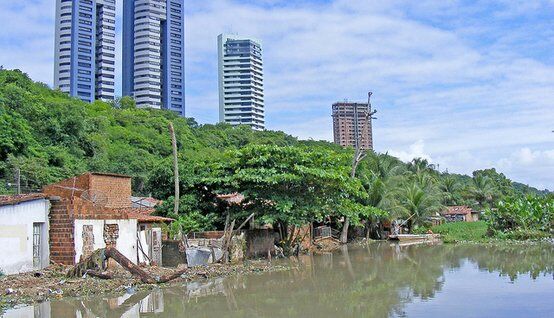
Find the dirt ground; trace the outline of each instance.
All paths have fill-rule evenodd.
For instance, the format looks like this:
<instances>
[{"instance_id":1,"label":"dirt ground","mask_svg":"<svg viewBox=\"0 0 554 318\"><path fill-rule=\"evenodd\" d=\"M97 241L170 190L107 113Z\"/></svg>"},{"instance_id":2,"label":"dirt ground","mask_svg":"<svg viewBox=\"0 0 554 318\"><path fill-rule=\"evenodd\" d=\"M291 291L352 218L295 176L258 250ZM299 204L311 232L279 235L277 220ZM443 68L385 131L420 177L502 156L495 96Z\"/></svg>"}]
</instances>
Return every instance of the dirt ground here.
<instances>
[{"instance_id":1,"label":"dirt ground","mask_svg":"<svg viewBox=\"0 0 554 318\"><path fill-rule=\"evenodd\" d=\"M122 268L106 271L114 278L110 279L101 279L88 276L77 278L67 278L66 274L70 266L53 265L43 270L20 274L0 277L0 310L18 305L31 304L64 297L88 297L102 295L115 295L124 293L128 290L146 290L154 288L154 286L169 285L206 278L211 278L273 271L288 270L287 266L273 264L264 260L256 260L237 265L212 264L206 267L189 268L182 276L166 284L155 285L142 283L139 279L134 277L128 272ZM154 267L144 267L143 269L155 276L160 276L174 273L177 269Z\"/></svg>"}]
</instances>

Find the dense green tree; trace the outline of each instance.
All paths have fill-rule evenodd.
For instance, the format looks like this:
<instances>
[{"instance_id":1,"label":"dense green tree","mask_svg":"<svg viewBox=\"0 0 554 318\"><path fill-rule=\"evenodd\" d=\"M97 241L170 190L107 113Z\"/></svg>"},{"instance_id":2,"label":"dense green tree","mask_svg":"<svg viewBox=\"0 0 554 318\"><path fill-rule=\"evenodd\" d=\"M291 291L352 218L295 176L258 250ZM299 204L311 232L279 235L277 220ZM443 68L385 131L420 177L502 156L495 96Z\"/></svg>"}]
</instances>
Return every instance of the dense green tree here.
<instances>
[{"instance_id":1,"label":"dense green tree","mask_svg":"<svg viewBox=\"0 0 554 318\"><path fill-rule=\"evenodd\" d=\"M473 177L475 178L479 177L488 178L488 179L492 186L494 191L493 195L500 196L508 196L514 194L514 188L511 180L510 180L502 173L497 172L495 168L479 170L473 172Z\"/></svg>"},{"instance_id":2,"label":"dense green tree","mask_svg":"<svg viewBox=\"0 0 554 318\"><path fill-rule=\"evenodd\" d=\"M355 220L359 220L359 212L363 212L363 206L359 203L367 196L359 179L352 179L348 177L349 173L348 165L349 157L327 151L296 147L287 147L253 145L227 152L224 160L217 163L213 166L214 176L205 181L226 193L241 192L245 197L244 210L262 211L258 221L265 223L270 223L280 222L288 224L300 225L316 220L321 220L326 216L349 216Z\"/></svg>"}]
</instances>

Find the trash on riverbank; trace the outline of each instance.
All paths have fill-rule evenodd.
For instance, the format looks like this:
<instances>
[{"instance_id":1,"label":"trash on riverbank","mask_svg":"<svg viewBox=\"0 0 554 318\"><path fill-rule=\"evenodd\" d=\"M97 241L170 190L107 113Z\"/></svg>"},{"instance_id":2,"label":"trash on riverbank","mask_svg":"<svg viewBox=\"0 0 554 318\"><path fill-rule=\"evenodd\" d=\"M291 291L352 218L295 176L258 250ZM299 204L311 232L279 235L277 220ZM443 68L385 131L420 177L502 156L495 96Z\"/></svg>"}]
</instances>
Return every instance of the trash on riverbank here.
<instances>
[{"instance_id":1,"label":"trash on riverbank","mask_svg":"<svg viewBox=\"0 0 554 318\"><path fill-rule=\"evenodd\" d=\"M146 284L121 267L107 270L105 274L110 275L112 279L102 279L85 275L73 278L67 278L66 275L71 266L53 265L40 271L0 277L0 291L2 295L0 307L10 308L16 305L31 304L53 299L58 299L64 297L90 297L102 295L116 295L126 293L130 288L136 291L154 289L158 284ZM183 274L172 282L172 284L195 281L200 279L222 277L246 274L287 270L289 266L279 265L273 265L269 262L264 260L256 260L234 265L228 264L214 264L189 268L185 266L176 270L184 270ZM141 269L156 277L171 275L176 269L153 266L145 266Z\"/></svg>"}]
</instances>

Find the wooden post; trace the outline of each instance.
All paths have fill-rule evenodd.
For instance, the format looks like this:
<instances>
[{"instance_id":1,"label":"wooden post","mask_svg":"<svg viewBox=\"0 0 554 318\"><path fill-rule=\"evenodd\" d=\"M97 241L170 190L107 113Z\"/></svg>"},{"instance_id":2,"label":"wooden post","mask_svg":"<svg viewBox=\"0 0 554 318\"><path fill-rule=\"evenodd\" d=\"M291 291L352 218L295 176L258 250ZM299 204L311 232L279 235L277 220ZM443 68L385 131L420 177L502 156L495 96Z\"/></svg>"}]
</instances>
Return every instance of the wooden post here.
<instances>
[{"instance_id":1,"label":"wooden post","mask_svg":"<svg viewBox=\"0 0 554 318\"><path fill-rule=\"evenodd\" d=\"M175 133L174 128L172 122L169 122L169 129L171 137L173 151L174 173L175 194L174 195L174 213L177 214L179 213L179 202L180 198L179 187L179 175L178 160L177 145Z\"/></svg>"},{"instance_id":2,"label":"wooden post","mask_svg":"<svg viewBox=\"0 0 554 318\"><path fill-rule=\"evenodd\" d=\"M15 170L15 174L16 188L17 186L16 190L18 195L21 194L21 182L20 169L18 166Z\"/></svg>"}]
</instances>

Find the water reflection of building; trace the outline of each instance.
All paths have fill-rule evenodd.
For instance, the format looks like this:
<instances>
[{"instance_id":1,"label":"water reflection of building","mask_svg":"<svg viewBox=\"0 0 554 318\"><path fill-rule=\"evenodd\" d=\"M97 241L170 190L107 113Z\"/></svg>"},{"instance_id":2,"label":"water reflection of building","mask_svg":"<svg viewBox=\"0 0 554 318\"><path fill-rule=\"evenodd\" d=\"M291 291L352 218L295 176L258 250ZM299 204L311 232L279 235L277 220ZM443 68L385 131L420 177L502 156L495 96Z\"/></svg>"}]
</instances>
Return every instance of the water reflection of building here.
<instances>
[{"instance_id":1,"label":"water reflection of building","mask_svg":"<svg viewBox=\"0 0 554 318\"><path fill-rule=\"evenodd\" d=\"M1 316L4 318L46 318L55 317L50 315L50 305L49 301L44 303L38 304L33 306L29 306L21 307L9 310Z\"/></svg>"},{"instance_id":2,"label":"water reflection of building","mask_svg":"<svg viewBox=\"0 0 554 318\"><path fill-rule=\"evenodd\" d=\"M291 270L266 273L259 275L239 275L222 279L206 280L153 291L128 295L110 301L99 298L91 300L61 300L8 313L3 317L68 317L73 318L106 317L110 318L131 317L241 317L248 316L289 317L293 316L328 317L382 317L411 316L408 304L432 302L439 294L448 295L452 301L459 301L459 287L463 287L472 295L483 291L473 290L473 283L487 289L483 281L505 285L506 275L514 282L520 276L526 274L548 288L540 300L548 299L554 267L554 247L550 244L526 246L487 246L477 245L403 246L378 243L340 251L330 256L308 255L285 261L291 266ZM528 291L522 294L517 294L518 300L536 305L537 296L530 297ZM455 288L444 288L448 283L453 284ZM484 303L488 308L498 303ZM522 277L520 284L530 279ZM441 316L449 317L450 312ZM527 315L535 317L542 315Z\"/></svg>"},{"instance_id":3,"label":"water reflection of building","mask_svg":"<svg viewBox=\"0 0 554 318\"><path fill-rule=\"evenodd\" d=\"M158 314L164 312L164 295L163 291L158 289L151 292L144 292L132 294L128 294L118 297L93 301L81 300L77 301L62 301L46 302L39 304L17 308L8 311L1 317L6 318L54 318L58 317L69 318L94 318L98 317L119 318L137 318L142 316L142 314Z\"/></svg>"},{"instance_id":4,"label":"water reflection of building","mask_svg":"<svg viewBox=\"0 0 554 318\"><path fill-rule=\"evenodd\" d=\"M133 304L131 303L130 308L121 315L121 318L134 318L139 317L141 313L164 313L164 303L163 292L160 290L156 290L148 294L143 298L137 302ZM110 309L115 310L123 308L127 308L126 302L132 299L134 295L126 294L120 297L107 300Z\"/></svg>"}]
</instances>

